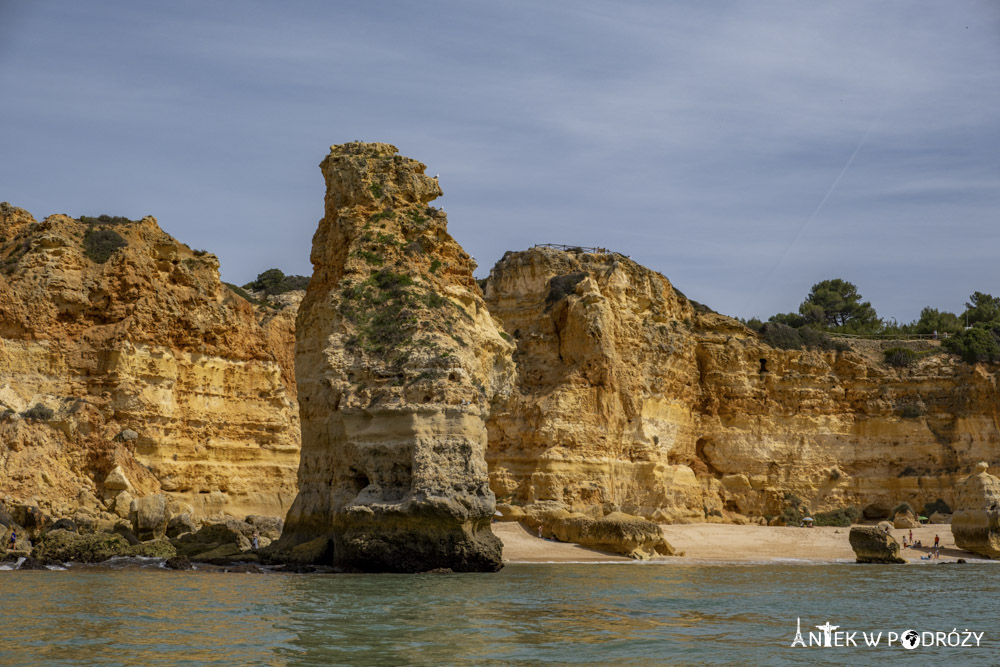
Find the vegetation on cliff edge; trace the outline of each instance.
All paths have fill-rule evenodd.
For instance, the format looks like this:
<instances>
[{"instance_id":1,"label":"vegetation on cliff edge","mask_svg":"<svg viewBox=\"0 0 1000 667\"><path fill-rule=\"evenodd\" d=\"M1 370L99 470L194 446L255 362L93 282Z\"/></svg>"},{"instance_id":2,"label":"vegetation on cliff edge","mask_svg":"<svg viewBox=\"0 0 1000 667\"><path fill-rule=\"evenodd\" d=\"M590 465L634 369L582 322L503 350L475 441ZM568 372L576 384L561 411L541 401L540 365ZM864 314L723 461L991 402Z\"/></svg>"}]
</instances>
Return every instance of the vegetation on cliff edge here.
<instances>
[{"instance_id":1,"label":"vegetation on cliff edge","mask_svg":"<svg viewBox=\"0 0 1000 667\"><path fill-rule=\"evenodd\" d=\"M128 245L127 241L118 233L109 229L98 229L90 228L85 232L83 242L85 255L95 263L102 264L108 261L115 251Z\"/></svg>"},{"instance_id":2,"label":"vegetation on cliff edge","mask_svg":"<svg viewBox=\"0 0 1000 667\"><path fill-rule=\"evenodd\" d=\"M255 280L243 285L241 289L256 292L263 292L268 295L276 295L295 290L305 290L311 278L300 275L285 275L280 269L272 268L260 273Z\"/></svg>"}]
</instances>

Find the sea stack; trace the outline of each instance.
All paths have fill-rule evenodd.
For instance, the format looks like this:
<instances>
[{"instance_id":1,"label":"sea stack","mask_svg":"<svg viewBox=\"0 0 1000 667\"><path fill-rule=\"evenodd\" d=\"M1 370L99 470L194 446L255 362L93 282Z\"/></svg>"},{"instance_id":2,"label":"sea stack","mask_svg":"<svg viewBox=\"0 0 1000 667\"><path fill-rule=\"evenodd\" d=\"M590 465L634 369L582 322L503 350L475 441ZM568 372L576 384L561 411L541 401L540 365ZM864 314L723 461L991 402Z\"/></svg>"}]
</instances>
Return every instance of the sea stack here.
<instances>
[{"instance_id":1,"label":"sea stack","mask_svg":"<svg viewBox=\"0 0 1000 667\"><path fill-rule=\"evenodd\" d=\"M975 473L960 483L956 489L956 510L952 518L951 528L957 547L993 559L1000 558L1000 479L988 473L989 464L985 462L978 462Z\"/></svg>"},{"instance_id":2,"label":"sea stack","mask_svg":"<svg viewBox=\"0 0 1000 667\"><path fill-rule=\"evenodd\" d=\"M509 393L514 384L513 348L487 310L473 275L475 261L448 235L446 214L428 204L442 194L437 179L425 176L425 165L398 154L389 144L354 142L334 147L320 165L326 181L325 214L314 237L311 258L315 271L298 314L296 330L296 374L299 391L303 446L298 478L299 490L274 556L326 564L353 570L411 572L448 568L457 571L497 571L501 566L501 542L490 530L496 500L489 487L485 454L487 435L485 424L492 401Z\"/></svg>"}]
</instances>

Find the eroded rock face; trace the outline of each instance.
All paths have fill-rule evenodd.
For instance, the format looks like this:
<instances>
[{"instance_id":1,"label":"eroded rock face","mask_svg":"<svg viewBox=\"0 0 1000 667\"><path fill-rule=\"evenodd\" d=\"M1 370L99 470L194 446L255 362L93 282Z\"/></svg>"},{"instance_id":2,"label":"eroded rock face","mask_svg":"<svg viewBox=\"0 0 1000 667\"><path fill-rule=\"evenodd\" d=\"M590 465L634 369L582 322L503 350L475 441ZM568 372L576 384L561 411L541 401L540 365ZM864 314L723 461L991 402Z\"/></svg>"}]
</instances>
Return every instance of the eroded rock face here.
<instances>
[{"instance_id":1,"label":"eroded rock face","mask_svg":"<svg viewBox=\"0 0 1000 667\"><path fill-rule=\"evenodd\" d=\"M988 463L980 462L975 473L960 484L956 491L956 510L952 516L951 528L957 547L994 559L1000 558L1000 479L988 473Z\"/></svg>"},{"instance_id":2,"label":"eroded rock face","mask_svg":"<svg viewBox=\"0 0 1000 667\"><path fill-rule=\"evenodd\" d=\"M217 513L282 515L294 498L298 453L298 414L288 348L294 315L270 308L263 314L220 282L218 260L210 253L194 251L162 231L151 216L135 222L84 223L59 214L37 222L24 210L0 203L0 444L4 492L21 499L38 497L45 510L56 516L69 516L89 503L80 500L84 492L110 506L122 490L137 498L162 492L172 501L186 503L198 517ZM127 244L111 252L102 263L86 252L97 234L116 235ZM38 404L51 411L51 416L29 410Z\"/></svg>"},{"instance_id":3,"label":"eroded rock face","mask_svg":"<svg viewBox=\"0 0 1000 667\"><path fill-rule=\"evenodd\" d=\"M425 165L400 155L388 144L353 143L333 147L321 166L327 185L325 214L314 237L311 259L315 270L299 311L296 330L296 365L304 446L299 471L299 492L275 550L291 553L296 546L311 543L308 553L339 566L367 570L414 571L445 567L456 571L499 569L501 544L489 528L495 501L489 486L484 455L491 402L509 391L514 372L510 357L512 345L505 341L485 306L473 276L474 262L448 234L446 215L428 204L442 193L436 180L424 175ZM333 549L316 542L325 536Z\"/></svg>"},{"instance_id":4,"label":"eroded rock face","mask_svg":"<svg viewBox=\"0 0 1000 667\"><path fill-rule=\"evenodd\" d=\"M992 415L1000 396L994 367L966 365L950 355L929 354L903 370L886 365L879 342L860 341L847 350L774 349L736 320L697 308L660 275L615 252L538 248L507 254L492 270L484 291L487 305L516 343L517 390L490 414L488 459L492 487L502 508L555 505L596 519L616 509L655 521L753 521L777 517L798 501L815 513L853 506L884 519L903 501L918 509L940 499L951 504L956 483L977 459L998 457L1000 434Z\"/></svg>"},{"instance_id":5,"label":"eroded rock face","mask_svg":"<svg viewBox=\"0 0 1000 667\"><path fill-rule=\"evenodd\" d=\"M506 519L518 521L533 532L538 531L539 536L578 544L586 547L615 553L641 560L662 556L676 555L675 551L663 535L661 527L656 523L631 515L620 512L612 512L600 518L595 518L556 507L546 509L544 505L535 505L527 508L526 512L519 508L509 508Z\"/></svg>"},{"instance_id":6,"label":"eroded rock face","mask_svg":"<svg viewBox=\"0 0 1000 667\"><path fill-rule=\"evenodd\" d=\"M695 339L683 323L695 315L690 303L676 295L667 279L618 254L573 252L538 248L506 255L492 270L486 288L486 303L517 344L518 390L489 420L490 444L488 454L492 486L500 503L523 506L551 502L598 518L615 509L661 521L704 519L703 490L690 464L699 432L697 409L701 397Z\"/></svg>"},{"instance_id":7,"label":"eroded rock face","mask_svg":"<svg viewBox=\"0 0 1000 667\"><path fill-rule=\"evenodd\" d=\"M893 564L906 563L905 559L900 557L900 544L885 530L877 526L855 526L850 529L849 538L850 544L856 555L857 563L872 563Z\"/></svg>"}]
</instances>

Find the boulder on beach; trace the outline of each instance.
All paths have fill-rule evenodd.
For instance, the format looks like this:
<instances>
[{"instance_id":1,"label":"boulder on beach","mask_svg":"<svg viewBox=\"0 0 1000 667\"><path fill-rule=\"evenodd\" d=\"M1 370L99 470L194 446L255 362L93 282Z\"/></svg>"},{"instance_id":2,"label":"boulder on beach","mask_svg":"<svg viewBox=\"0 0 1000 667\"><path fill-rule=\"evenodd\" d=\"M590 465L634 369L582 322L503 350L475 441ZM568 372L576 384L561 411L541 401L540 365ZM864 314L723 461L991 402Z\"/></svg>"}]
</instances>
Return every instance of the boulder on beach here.
<instances>
[{"instance_id":1,"label":"boulder on beach","mask_svg":"<svg viewBox=\"0 0 1000 667\"><path fill-rule=\"evenodd\" d=\"M917 527L920 525L914 514L910 511L903 512L895 513L892 524L895 529L908 529Z\"/></svg>"},{"instance_id":2,"label":"boulder on beach","mask_svg":"<svg viewBox=\"0 0 1000 667\"><path fill-rule=\"evenodd\" d=\"M131 516L133 503L135 502L133 496L126 490L121 490L113 499L109 506L109 510L121 518L128 520Z\"/></svg>"},{"instance_id":3,"label":"boulder on beach","mask_svg":"<svg viewBox=\"0 0 1000 667\"><path fill-rule=\"evenodd\" d=\"M855 526L850 529L849 539L851 546L855 553L857 563L880 563L893 564L906 562L900 555L900 544L887 532L879 526Z\"/></svg>"},{"instance_id":4,"label":"boulder on beach","mask_svg":"<svg viewBox=\"0 0 1000 667\"><path fill-rule=\"evenodd\" d=\"M957 547L993 559L1000 558L1000 479L988 473L988 463L979 462L975 473L960 483L955 490L956 510L952 516L951 528Z\"/></svg>"},{"instance_id":5,"label":"boulder on beach","mask_svg":"<svg viewBox=\"0 0 1000 667\"><path fill-rule=\"evenodd\" d=\"M97 533L89 535L81 535L64 530L55 530L47 533L39 538L32 552L33 558L90 563L101 562L113 557L128 555L130 546L127 540L120 535L112 533Z\"/></svg>"},{"instance_id":6,"label":"boulder on beach","mask_svg":"<svg viewBox=\"0 0 1000 667\"><path fill-rule=\"evenodd\" d=\"M19 570L47 570L47 560L39 559L32 557L27 557L18 567Z\"/></svg>"},{"instance_id":7,"label":"boulder on beach","mask_svg":"<svg viewBox=\"0 0 1000 667\"><path fill-rule=\"evenodd\" d=\"M284 521L280 517L276 517L255 515L250 515L246 517L245 522L252 526L257 530L260 537L275 540L280 538L284 525Z\"/></svg>"},{"instance_id":8,"label":"boulder on beach","mask_svg":"<svg viewBox=\"0 0 1000 667\"><path fill-rule=\"evenodd\" d=\"M46 532L53 530L66 530L75 533L79 532L76 523L70 519L63 518L56 521L49 526Z\"/></svg>"},{"instance_id":9,"label":"boulder on beach","mask_svg":"<svg viewBox=\"0 0 1000 667\"><path fill-rule=\"evenodd\" d=\"M189 559L183 556L175 556L167 559L165 562L166 569L179 570L191 570L193 567Z\"/></svg>"},{"instance_id":10,"label":"boulder on beach","mask_svg":"<svg viewBox=\"0 0 1000 667\"><path fill-rule=\"evenodd\" d=\"M596 519L580 513L574 513L561 509L528 513L522 523L532 529L542 528L542 535L563 542L575 543L585 547L621 554L636 559L643 560L662 555L675 555L674 549L666 540L658 524L632 515L616 511Z\"/></svg>"},{"instance_id":11,"label":"boulder on beach","mask_svg":"<svg viewBox=\"0 0 1000 667\"><path fill-rule=\"evenodd\" d=\"M144 557L169 559L176 556L176 549L167 538L158 538L131 547L128 553L129 556L139 556Z\"/></svg>"},{"instance_id":12,"label":"boulder on beach","mask_svg":"<svg viewBox=\"0 0 1000 667\"><path fill-rule=\"evenodd\" d=\"M136 557L170 558L176 554L174 547L166 539L161 539L132 544L120 533L106 532L82 535L62 529L49 531L39 538L32 552L32 557L43 561L93 563L102 562L114 557Z\"/></svg>"},{"instance_id":13,"label":"boulder on beach","mask_svg":"<svg viewBox=\"0 0 1000 667\"><path fill-rule=\"evenodd\" d=\"M166 535L169 538L176 538L186 533L195 533L198 529L198 525L195 521L191 513L185 512L172 517L167 524Z\"/></svg>"},{"instance_id":14,"label":"boulder on beach","mask_svg":"<svg viewBox=\"0 0 1000 667\"><path fill-rule=\"evenodd\" d=\"M165 494L155 494L140 498L135 501L135 511L132 517L133 531L140 540L148 540L164 537L170 516L168 509L168 502Z\"/></svg>"},{"instance_id":15,"label":"boulder on beach","mask_svg":"<svg viewBox=\"0 0 1000 667\"><path fill-rule=\"evenodd\" d=\"M257 562L261 559L254 553L241 551L237 545L231 543L221 545L209 551L191 556L190 560L194 562L203 562L218 565L228 565L234 563L253 562Z\"/></svg>"},{"instance_id":16,"label":"boulder on beach","mask_svg":"<svg viewBox=\"0 0 1000 667\"><path fill-rule=\"evenodd\" d=\"M15 523L21 527L28 536L34 537L42 533L46 528L49 522L48 518L36 505L23 504L19 504L12 507L11 515Z\"/></svg>"},{"instance_id":17,"label":"boulder on beach","mask_svg":"<svg viewBox=\"0 0 1000 667\"><path fill-rule=\"evenodd\" d=\"M109 491L133 490L133 486L127 477L121 466L116 466L107 475L103 483L103 488Z\"/></svg>"},{"instance_id":18,"label":"boulder on beach","mask_svg":"<svg viewBox=\"0 0 1000 667\"><path fill-rule=\"evenodd\" d=\"M179 537L171 540L177 550L178 555L194 558L217 549L223 546L233 546L226 552L233 555L251 548L251 540L254 528L246 522L231 519L218 523L205 525L196 532L183 534Z\"/></svg>"}]
</instances>

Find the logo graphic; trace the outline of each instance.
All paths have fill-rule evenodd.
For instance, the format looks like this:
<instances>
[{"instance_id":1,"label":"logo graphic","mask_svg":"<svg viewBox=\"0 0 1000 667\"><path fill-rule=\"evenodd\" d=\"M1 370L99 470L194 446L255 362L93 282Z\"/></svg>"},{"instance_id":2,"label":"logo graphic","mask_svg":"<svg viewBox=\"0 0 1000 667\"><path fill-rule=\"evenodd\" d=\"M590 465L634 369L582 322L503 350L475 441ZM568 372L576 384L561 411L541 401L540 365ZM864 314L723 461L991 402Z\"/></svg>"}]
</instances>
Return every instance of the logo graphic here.
<instances>
[{"instance_id":1,"label":"logo graphic","mask_svg":"<svg viewBox=\"0 0 1000 667\"><path fill-rule=\"evenodd\" d=\"M911 629L902 633L901 642L904 648L910 650L917 648L920 644L920 638L919 633Z\"/></svg>"},{"instance_id":2,"label":"logo graphic","mask_svg":"<svg viewBox=\"0 0 1000 667\"><path fill-rule=\"evenodd\" d=\"M920 631L909 629L898 632L892 631L839 630L842 626L833 624L828 621L814 626L819 632L810 631L803 634L801 627L801 618L797 618L795 636L790 646L806 648L840 648L863 647L873 648L882 645L889 647L900 646L906 650L912 650L922 647L980 647L985 633L964 629L953 628L950 632L940 631Z\"/></svg>"}]
</instances>

